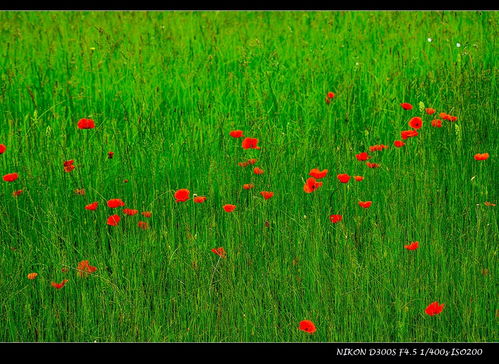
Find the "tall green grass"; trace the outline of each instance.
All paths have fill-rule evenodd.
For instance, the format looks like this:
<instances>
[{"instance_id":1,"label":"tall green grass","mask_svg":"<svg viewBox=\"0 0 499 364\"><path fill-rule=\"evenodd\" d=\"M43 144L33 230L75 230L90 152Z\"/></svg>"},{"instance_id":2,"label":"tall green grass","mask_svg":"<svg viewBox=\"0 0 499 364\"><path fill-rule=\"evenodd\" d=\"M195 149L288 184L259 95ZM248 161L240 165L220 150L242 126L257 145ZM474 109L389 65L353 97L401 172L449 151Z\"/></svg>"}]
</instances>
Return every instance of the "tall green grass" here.
<instances>
[{"instance_id":1,"label":"tall green grass","mask_svg":"<svg viewBox=\"0 0 499 364\"><path fill-rule=\"evenodd\" d=\"M280 11L32 12L0 12L0 142L9 148L0 158L0 175L18 171L19 181L0 184L0 341L203 341L288 341L495 341L497 298L496 281L498 228L497 207L483 205L485 201L498 203L496 58L497 12L405 11L376 12L360 11ZM128 207L154 213L151 218L123 216L118 227L106 226L106 218L114 212L105 205L110 198L122 198ZM419 136L408 140L404 148L392 147L412 116L422 116L425 122ZM322 188L309 195L302 190L311 168L329 169ZM432 117L419 110L419 103L459 117L456 123L444 121L442 129L430 127ZM354 157L376 143L390 145L388 150L370 153L381 168L371 170ZM262 150L244 150L228 133L236 128L259 140ZM181 187L208 198L204 204L176 203L172 194ZM89 277L78 278L75 266L84 259L99 269ZM236 163L255 157L265 173L259 177ZM446 304L442 313L432 318L423 311L433 300ZM299 321L311 319L318 328L312 336L297 329ZM339 184L336 174L364 175L365 181ZM98 127L80 131L75 125L80 118L93 118ZM65 174L62 162L75 159L76 170ZM228 258L221 259L209 250L224 246ZM70 281L59 291L49 284L66 278ZM408 252L403 245L419 240L420 249ZM372 207L364 210L357 205L358 200L373 200ZM258 193L264 190L274 191L274 198L265 201ZM473 154L489 152L487 161L474 161ZM97 211L84 210L85 204L99 200ZM345 216L337 225L328 220L332 213ZM151 225L145 232L136 226L140 218ZM225 203L238 205L232 214L222 210ZM337 95L329 105L323 99L329 90ZM415 105L413 111L402 110L402 101ZM243 183L255 183L255 190L242 190ZM25 277L32 271L40 274L33 282ZM25 193L13 198L12 191L20 189ZM84 197L73 191L85 187Z\"/></svg>"}]
</instances>

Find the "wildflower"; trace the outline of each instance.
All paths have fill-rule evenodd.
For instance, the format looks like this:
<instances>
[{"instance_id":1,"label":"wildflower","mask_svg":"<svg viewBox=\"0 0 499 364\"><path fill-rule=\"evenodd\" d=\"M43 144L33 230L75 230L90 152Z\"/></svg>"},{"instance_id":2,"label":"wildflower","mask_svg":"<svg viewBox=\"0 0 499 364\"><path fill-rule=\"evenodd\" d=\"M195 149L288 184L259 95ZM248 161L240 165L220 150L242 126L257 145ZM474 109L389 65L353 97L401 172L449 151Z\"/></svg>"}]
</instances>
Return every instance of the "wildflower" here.
<instances>
[{"instance_id":1,"label":"wildflower","mask_svg":"<svg viewBox=\"0 0 499 364\"><path fill-rule=\"evenodd\" d=\"M231 204L227 204L223 206L223 208L225 211L230 213L231 212L235 210L236 206Z\"/></svg>"},{"instance_id":2,"label":"wildflower","mask_svg":"<svg viewBox=\"0 0 499 364\"><path fill-rule=\"evenodd\" d=\"M409 123L408 123L411 128L415 129L419 129L422 127L423 121L420 117L414 117L410 119Z\"/></svg>"},{"instance_id":3,"label":"wildflower","mask_svg":"<svg viewBox=\"0 0 499 364\"><path fill-rule=\"evenodd\" d=\"M189 200L190 191L187 189L180 189L175 192L174 197L176 200L176 202L184 202L188 200Z\"/></svg>"},{"instance_id":4,"label":"wildflower","mask_svg":"<svg viewBox=\"0 0 499 364\"><path fill-rule=\"evenodd\" d=\"M419 242L417 241L413 242L409 243L411 244L405 245L404 244L404 248L408 250L416 250L418 248Z\"/></svg>"},{"instance_id":5,"label":"wildflower","mask_svg":"<svg viewBox=\"0 0 499 364\"><path fill-rule=\"evenodd\" d=\"M222 258L226 258L226 253L223 247L218 247L220 248L215 248L210 250L217 255Z\"/></svg>"},{"instance_id":6,"label":"wildflower","mask_svg":"<svg viewBox=\"0 0 499 364\"><path fill-rule=\"evenodd\" d=\"M139 221L138 223L138 227L144 230L147 230L149 228L149 224L148 223L143 221Z\"/></svg>"},{"instance_id":7,"label":"wildflower","mask_svg":"<svg viewBox=\"0 0 499 364\"><path fill-rule=\"evenodd\" d=\"M38 273L29 273L27 276L28 279L33 280L38 276Z\"/></svg>"},{"instance_id":8,"label":"wildflower","mask_svg":"<svg viewBox=\"0 0 499 364\"><path fill-rule=\"evenodd\" d=\"M96 210L98 206L98 202L93 202L93 203L86 205L85 208L87 210Z\"/></svg>"},{"instance_id":9,"label":"wildflower","mask_svg":"<svg viewBox=\"0 0 499 364\"><path fill-rule=\"evenodd\" d=\"M304 187L304 191L307 193L311 193L322 186L324 184L321 182L317 182L315 178L313 177L311 177L307 179L305 184Z\"/></svg>"},{"instance_id":10,"label":"wildflower","mask_svg":"<svg viewBox=\"0 0 499 364\"><path fill-rule=\"evenodd\" d=\"M334 93L330 91L330 92L327 93L327 97L328 99L332 99L336 96L335 95Z\"/></svg>"},{"instance_id":11,"label":"wildflower","mask_svg":"<svg viewBox=\"0 0 499 364\"><path fill-rule=\"evenodd\" d=\"M152 212L149 211L145 211L141 213L144 217L149 218L152 216Z\"/></svg>"},{"instance_id":12,"label":"wildflower","mask_svg":"<svg viewBox=\"0 0 499 364\"><path fill-rule=\"evenodd\" d=\"M120 207L125 206L125 203L120 199L109 199L111 200L107 201L107 206L110 208L116 208Z\"/></svg>"},{"instance_id":13,"label":"wildflower","mask_svg":"<svg viewBox=\"0 0 499 364\"><path fill-rule=\"evenodd\" d=\"M441 128L442 126L442 121L439 119L435 119L431 121L431 125L434 127Z\"/></svg>"},{"instance_id":14,"label":"wildflower","mask_svg":"<svg viewBox=\"0 0 499 364\"><path fill-rule=\"evenodd\" d=\"M61 283L51 282L51 284L54 288L59 289L60 289L70 280L64 279Z\"/></svg>"},{"instance_id":15,"label":"wildflower","mask_svg":"<svg viewBox=\"0 0 499 364\"><path fill-rule=\"evenodd\" d=\"M4 144L0 144L0 154L1 154L5 153L6 149L7 149L5 145Z\"/></svg>"},{"instance_id":16,"label":"wildflower","mask_svg":"<svg viewBox=\"0 0 499 364\"><path fill-rule=\"evenodd\" d=\"M253 171L255 174L260 175L264 173L264 170L258 167L255 167Z\"/></svg>"},{"instance_id":17,"label":"wildflower","mask_svg":"<svg viewBox=\"0 0 499 364\"><path fill-rule=\"evenodd\" d=\"M257 146L258 142L258 139L256 138L245 138L242 142L242 148L245 149L259 149L261 148Z\"/></svg>"},{"instance_id":18,"label":"wildflower","mask_svg":"<svg viewBox=\"0 0 499 364\"><path fill-rule=\"evenodd\" d=\"M254 184L244 184L243 187L244 189L249 190L255 187Z\"/></svg>"},{"instance_id":19,"label":"wildflower","mask_svg":"<svg viewBox=\"0 0 499 364\"><path fill-rule=\"evenodd\" d=\"M82 195L82 196L86 194L86 192L84 188L80 189L76 189L75 188L74 193L78 195Z\"/></svg>"},{"instance_id":20,"label":"wildflower","mask_svg":"<svg viewBox=\"0 0 499 364\"><path fill-rule=\"evenodd\" d=\"M382 151L383 149L387 149L388 147L388 146L381 144L382 145L378 145L370 146L369 149L371 151Z\"/></svg>"},{"instance_id":21,"label":"wildflower","mask_svg":"<svg viewBox=\"0 0 499 364\"><path fill-rule=\"evenodd\" d=\"M496 204L486 201L485 203L484 201L484 205L489 206L496 206Z\"/></svg>"},{"instance_id":22,"label":"wildflower","mask_svg":"<svg viewBox=\"0 0 499 364\"><path fill-rule=\"evenodd\" d=\"M334 214L333 215L329 215L331 216L329 217L332 223L337 223L342 220L343 216L342 215Z\"/></svg>"},{"instance_id":23,"label":"wildflower","mask_svg":"<svg viewBox=\"0 0 499 364\"><path fill-rule=\"evenodd\" d=\"M374 163L366 162L366 165L370 168L376 168L380 167L380 164L376 163Z\"/></svg>"},{"instance_id":24,"label":"wildflower","mask_svg":"<svg viewBox=\"0 0 499 364\"><path fill-rule=\"evenodd\" d=\"M412 110L413 108L413 106L411 104L407 103L402 103L400 104L403 109L406 110Z\"/></svg>"},{"instance_id":25,"label":"wildflower","mask_svg":"<svg viewBox=\"0 0 499 364\"><path fill-rule=\"evenodd\" d=\"M358 204L363 208L368 208L372 205L372 201L368 201L362 202L364 201L359 201Z\"/></svg>"},{"instance_id":26,"label":"wildflower","mask_svg":"<svg viewBox=\"0 0 499 364\"><path fill-rule=\"evenodd\" d=\"M244 162L238 162L238 165L242 167L245 167L249 165L250 164L246 161Z\"/></svg>"},{"instance_id":27,"label":"wildflower","mask_svg":"<svg viewBox=\"0 0 499 364\"><path fill-rule=\"evenodd\" d=\"M98 269L95 267L90 265L88 260L84 260L79 263L77 267L77 273L79 277L85 277L96 271Z\"/></svg>"},{"instance_id":28,"label":"wildflower","mask_svg":"<svg viewBox=\"0 0 499 364\"><path fill-rule=\"evenodd\" d=\"M250 165L254 165L257 161L257 159L250 159L246 162Z\"/></svg>"},{"instance_id":29,"label":"wildflower","mask_svg":"<svg viewBox=\"0 0 499 364\"><path fill-rule=\"evenodd\" d=\"M93 120L83 118L78 121L77 125L79 129L91 129L95 127L95 124Z\"/></svg>"},{"instance_id":30,"label":"wildflower","mask_svg":"<svg viewBox=\"0 0 499 364\"><path fill-rule=\"evenodd\" d=\"M135 209L133 209L125 208L124 210L123 208L123 213L129 216L132 216L138 213L139 211Z\"/></svg>"},{"instance_id":31,"label":"wildflower","mask_svg":"<svg viewBox=\"0 0 499 364\"><path fill-rule=\"evenodd\" d=\"M355 181L361 181L365 178L363 176L354 176Z\"/></svg>"},{"instance_id":32,"label":"wildflower","mask_svg":"<svg viewBox=\"0 0 499 364\"><path fill-rule=\"evenodd\" d=\"M18 173L11 173L3 176L3 180L7 182L12 182L18 179Z\"/></svg>"},{"instance_id":33,"label":"wildflower","mask_svg":"<svg viewBox=\"0 0 499 364\"><path fill-rule=\"evenodd\" d=\"M398 148L400 148L404 146L406 144L402 141L397 140L395 141L394 142L394 146Z\"/></svg>"},{"instance_id":34,"label":"wildflower","mask_svg":"<svg viewBox=\"0 0 499 364\"><path fill-rule=\"evenodd\" d=\"M329 170L325 169L321 171L318 169L314 168L309 172L309 176L313 177L317 179L321 179L325 177L327 175L328 171Z\"/></svg>"},{"instance_id":35,"label":"wildflower","mask_svg":"<svg viewBox=\"0 0 499 364\"><path fill-rule=\"evenodd\" d=\"M338 180L342 183L346 183L350 180L350 176L347 174L338 174L337 176Z\"/></svg>"},{"instance_id":36,"label":"wildflower","mask_svg":"<svg viewBox=\"0 0 499 364\"><path fill-rule=\"evenodd\" d=\"M316 333L316 327L312 321L308 320L304 320L299 323L299 329L310 334L313 334L315 331Z\"/></svg>"},{"instance_id":37,"label":"wildflower","mask_svg":"<svg viewBox=\"0 0 499 364\"><path fill-rule=\"evenodd\" d=\"M444 307L444 304L441 304L441 306L438 302L434 302L432 303L426 307L425 312L427 314L431 316L433 316L441 313Z\"/></svg>"},{"instance_id":38,"label":"wildflower","mask_svg":"<svg viewBox=\"0 0 499 364\"><path fill-rule=\"evenodd\" d=\"M120 220L120 216L118 215L113 215L109 217L108 216L107 223L108 225L113 226L117 226Z\"/></svg>"},{"instance_id":39,"label":"wildflower","mask_svg":"<svg viewBox=\"0 0 499 364\"><path fill-rule=\"evenodd\" d=\"M263 191L259 193L264 197L265 201L266 200L271 198L272 196L273 198L274 192L267 191Z\"/></svg>"},{"instance_id":40,"label":"wildflower","mask_svg":"<svg viewBox=\"0 0 499 364\"><path fill-rule=\"evenodd\" d=\"M108 159L112 159L114 156L114 152L110 151L106 154L108 155Z\"/></svg>"},{"instance_id":41,"label":"wildflower","mask_svg":"<svg viewBox=\"0 0 499 364\"><path fill-rule=\"evenodd\" d=\"M478 161L479 160L485 160L489 158L489 153L483 153L481 154L479 153L474 155L474 159Z\"/></svg>"},{"instance_id":42,"label":"wildflower","mask_svg":"<svg viewBox=\"0 0 499 364\"><path fill-rule=\"evenodd\" d=\"M23 190L15 190L17 191L13 191L12 196L16 197L22 194L23 192Z\"/></svg>"},{"instance_id":43,"label":"wildflower","mask_svg":"<svg viewBox=\"0 0 499 364\"><path fill-rule=\"evenodd\" d=\"M195 203L204 203L206 201L207 197L205 196L195 196L197 197L193 197L195 198L193 199Z\"/></svg>"},{"instance_id":44,"label":"wildflower","mask_svg":"<svg viewBox=\"0 0 499 364\"><path fill-rule=\"evenodd\" d=\"M425 112L429 115L431 115L435 113L436 111L435 109L431 108L425 108Z\"/></svg>"},{"instance_id":45,"label":"wildflower","mask_svg":"<svg viewBox=\"0 0 499 364\"><path fill-rule=\"evenodd\" d=\"M229 133L230 135L231 136L235 138L239 138L243 137L243 131L239 130L234 130Z\"/></svg>"},{"instance_id":46,"label":"wildflower","mask_svg":"<svg viewBox=\"0 0 499 364\"><path fill-rule=\"evenodd\" d=\"M418 135L418 132L415 130L405 130L407 131L402 131L401 134L402 139L404 139L404 140L410 137L414 137Z\"/></svg>"},{"instance_id":47,"label":"wildflower","mask_svg":"<svg viewBox=\"0 0 499 364\"><path fill-rule=\"evenodd\" d=\"M370 158L371 158L368 154L367 152L361 152L363 153L356 154L356 156L357 160L361 161L365 161L369 159Z\"/></svg>"}]
</instances>

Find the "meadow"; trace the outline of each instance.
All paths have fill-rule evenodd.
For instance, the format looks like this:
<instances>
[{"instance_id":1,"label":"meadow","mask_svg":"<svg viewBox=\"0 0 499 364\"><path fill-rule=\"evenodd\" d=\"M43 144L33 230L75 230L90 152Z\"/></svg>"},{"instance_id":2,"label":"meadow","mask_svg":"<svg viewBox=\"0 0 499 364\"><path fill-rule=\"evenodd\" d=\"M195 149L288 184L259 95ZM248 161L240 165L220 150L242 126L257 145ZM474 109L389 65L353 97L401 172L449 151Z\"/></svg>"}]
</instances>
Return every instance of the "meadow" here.
<instances>
[{"instance_id":1,"label":"meadow","mask_svg":"<svg viewBox=\"0 0 499 364\"><path fill-rule=\"evenodd\" d=\"M44 11L0 11L0 146L0 254L0 342L491 342L497 340L497 287L498 197L497 45L497 12L486 11ZM243 148L246 138L257 138L257 147ZM328 171L313 181L310 170ZM235 205L233 212L225 212L224 205ZM402 130L415 132L403 139ZM266 200L261 192L274 192ZM358 205L371 200L370 208Z\"/></svg>"}]
</instances>

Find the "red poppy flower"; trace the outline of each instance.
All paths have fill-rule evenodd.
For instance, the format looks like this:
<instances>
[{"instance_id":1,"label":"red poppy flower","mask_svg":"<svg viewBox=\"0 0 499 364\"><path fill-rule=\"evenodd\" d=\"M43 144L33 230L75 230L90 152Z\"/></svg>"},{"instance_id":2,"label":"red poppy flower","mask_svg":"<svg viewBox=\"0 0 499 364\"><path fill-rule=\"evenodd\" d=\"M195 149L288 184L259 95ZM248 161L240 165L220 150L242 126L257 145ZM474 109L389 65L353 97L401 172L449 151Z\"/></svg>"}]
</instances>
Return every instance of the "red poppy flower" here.
<instances>
[{"instance_id":1,"label":"red poppy flower","mask_svg":"<svg viewBox=\"0 0 499 364\"><path fill-rule=\"evenodd\" d=\"M38 276L38 273L29 273L27 276L28 279L33 280Z\"/></svg>"},{"instance_id":2,"label":"red poppy flower","mask_svg":"<svg viewBox=\"0 0 499 364\"><path fill-rule=\"evenodd\" d=\"M149 218L152 216L152 212L149 211L145 211L141 213L144 217Z\"/></svg>"},{"instance_id":3,"label":"red poppy flower","mask_svg":"<svg viewBox=\"0 0 499 364\"><path fill-rule=\"evenodd\" d=\"M441 128L442 126L442 121L439 119L435 119L431 121L431 125L434 127L436 127Z\"/></svg>"},{"instance_id":4,"label":"red poppy flower","mask_svg":"<svg viewBox=\"0 0 499 364\"><path fill-rule=\"evenodd\" d=\"M98 202L94 202L85 206L85 209L90 210L96 210L98 206Z\"/></svg>"},{"instance_id":5,"label":"red poppy flower","mask_svg":"<svg viewBox=\"0 0 499 364\"><path fill-rule=\"evenodd\" d=\"M316 333L316 327L312 321L308 320L304 320L299 323L299 329L310 334L313 334L315 331Z\"/></svg>"},{"instance_id":6,"label":"red poppy flower","mask_svg":"<svg viewBox=\"0 0 499 364\"><path fill-rule=\"evenodd\" d=\"M370 146L369 149L371 151L381 151L388 148L388 146L381 144L382 145L378 145Z\"/></svg>"},{"instance_id":7,"label":"red poppy flower","mask_svg":"<svg viewBox=\"0 0 499 364\"><path fill-rule=\"evenodd\" d=\"M325 101L328 105L331 101L331 99L326 96L325 99Z\"/></svg>"},{"instance_id":8,"label":"red poppy flower","mask_svg":"<svg viewBox=\"0 0 499 364\"><path fill-rule=\"evenodd\" d=\"M254 184L244 184L243 187L244 189L249 190L255 187Z\"/></svg>"},{"instance_id":9,"label":"red poppy flower","mask_svg":"<svg viewBox=\"0 0 499 364\"><path fill-rule=\"evenodd\" d=\"M255 174L260 175L264 173L264 170L258 167L255 167L253 171Z\"/></svg>"},{"instance_id":10,"label":"red poppy flower","mask_svg":"<svg viewBox=\"0 0 499 364\"><path fill-rule=\"evenodd\" d=\"M120 220L120 216L118 215L113 215L109 217L108 216L107 223L108 225L113 226L117 226Z\"/></svg>"},{"instance_id":11,"label":"red poppy flower","mask_svg":"<svg viewBox=\"0 0 499 364\"><path fill-rule=\"evenodd\" d=\"M247 162L248 164L253 165L257 162L257 159L249 159Z\"/></svg>"},{"instance_id":12,"label":"red poppy flower","mask_svg":"<svg viewBox=\"0 0 499 364\"><path fill-rule=\"evenodd\" d=\"M450 115L446 113L442 112L440 113L439 114L440 118L442 118L444 120L448 120L450 119Z\"/></svg>"},{"instance_id":13,"label":"red poppy flower","mask_svg":"<svg viewBox=\"0 0 499 364\"><path fill-rule=\"evenodd\" d=\"M489 158L489 153L483 153L481 154L479 153L474 155L474 159L478 161L479 160L485 160Z\"/></svg>"},{"instance_id":14,"label":"red poppy flower","mask_svg":"<svg viewBox=\"0 0 499 364\"><path fill-rule=\"evenodd\" d=\"M205 196L195 196L197 197L193 197L195 198L193 199L195 203L204 203L206 201L207 197Z\"/></svg>"},{"instance_id":15,"label":"red poppy flower","mask_svg":"<svg viewBox=\"0 0 499 364\"><path fill-rule=\"evenodd\" d=\"M69 161L64 162L64 171L68 173L74 170L75 168L76 167L72 164L73 162L73 160Z\"/></svg>"},{"instance_id":16,"label":"red poppy flower","mask_svg":"<svg viewBox=\"0 0 499 364\"><path fill-rule=\"evenodd\" d=\"M315 178L313 177L311 177L306 180L306 184L304 186L304 191L307 193L311 193L322 186L323 184L323 182L317 182Z\"/></svg>"},{"instance_id":17,"label":"red poppy flower","mask_svg":"<svg viewBox=\"0 0 499 364\"><path fill-rule=\"evenodd\" d=\"M346 183L350 180L350 176L347 174L338 174L337 176L338 180L342 183Z\"/></svg>"},{"instance_id":18,"label":"red poppy flower","mask_svg":"<svg viewBox=\"0 0 499 364\"><path fill-rule=\"evenodd\" d=\"M231 136L235 138L239 138L243 137L243 131L239 130L234 130L229 133L230 135Z\"/></svg>"},{"instance_id":19,"label":"red poppy flower","mask_svg":"<svg viewBox=\"0 0 499 364\"><path fill-rule=\"evenodd\" d=\"M51 282L51 284L54 288L59 289L60 289L69 281L66 279L64 279L61 283Z\"/></svg>"},{"instance_id":20,"label":"red poppy flower","mask_svg":"<svg viewBox=\"0 0 499 364\"><path fill-rule=\"evenodd\" d=\"M404 110L409 110L413 109L413 106L411 104L407 103L402 103L400 104Z\"/></svg>"},{"instance_id":21,"label":"red poppy flower","mask_svg":"<svg viewBox=\"0 0 499 364\"><path fill-rule=\"evenodd\" d=\"M487 201L483 203L485 204L483 205L490 206L497 206L495 205L497 204L493 203Z\"/></svg>"},{"instance_id":22,"label":"red poppy flower","mask_svg":"<svg viewBox=\"0 0 499 364\"><path fill-rule=\"evenodd\" d=\"M226 258L226 253L223 247L220 247L215 249L211 249L211 251L222 258Z\"/></svg>"},{"instance_id":23,"label":"red poppy flower","mask_svg":"<svg viewBox=\"0 0 499 364\"><path fill-rule=\"evenodd\" d=\"M363 153L356 154L356 156L357 160L361 161L365 161L369 159L370 158L371 158L368 154L367 152L361 152Z\"/></svg>"},{"instance_id":24,"label":"red poppy flower","mask_svg":"<svg viewBox=\"0 0 499 364\"><path fill-rule=\"evenodd\" d=\"M244 162L238 162L238 165L242 167L246 167L250 164L246 161Z\"/></svg>"},{"instance_id":25,"label":"red poppy flower","mask_svg":"<svg viewBox=\"0 0 499 364\"><path fill-rule=\"evenodd\" d=\"M266 200L271 198L272 196L273 198L274 192L267 191L263 191L259 193L264 197L265 201Z\"/></svg>"},{"instance_id":26,"label":"red poppy flower","mask_svg":"<svg viewBox=\"0 0 499 364\"><path fill-rule=\"evenodd\" d=\"M23 192L23 190L15 190L17 191L13 191L12 196L16 197L22 194Z\"/></svg>"},{"instance_id":27,"label":"red poppy flower","mask_svg":"<svg viewBox=\"0 0 499 364\"><path fill-rule=\"evenodd\" d=\"M402 141L397 140L395 141L394 142L394 146L398 148L400 148L404 146L406 144Z\"/></svg>"},{"instance_id":28,"label":"red poppy flower","mask_svg":"<svg viewBox=\"0 0 499 364\"><path fill-rule=\"evenodd\" d=\"M174 197L176 200L176 202L184 202L188 200L189 200L190 191L187 189L180 189L175 192Z\"/></svg>"},{"instance_id":29,"label":"red poppy flower","mask_svg":"<svg viewBox=\"0 0 499 364\"><path fill-rule=\"evenodd\" d=\"M330 92L327 93L327 97L328 99L332 99L336 96L335 95L334 93L330 91Z\"/></svg>"},{"instance_id":30,"label":"red poppy flower","mask_svg":"<svg viewBox=\"0 0 499 364\"><path fill-rule=\"evenodd\" d=\"M0 144L0 154L3 154L6 150L6 146L4 144Z\"/></svg>"},{"instance_id":31,"label":"red poppy flower","mask_svg":"<svg viewBox=\"0 0 499 364\"><path fill-rule=\"evenodd\" d=\"M125 203L120 199L109 199L111 200L107 201L107 206L110 208L116 208L120 207L125 206Z\"/></svg>"},{"instance_id":32,"label":"red poppy flower","mask_svg":"<svg viewBox=\"0 0 499 364\"><path fill-rule=\"evenodd\" d=\"M327 175L328 171L329 170L325 169L321 171L318 169L314 168L309 172L309 176L313 177L317 179L321 179L325 177Z\"/></svg>"},{"instance_id":33,"label":"red poppy flower","mask_svg":"<svg viewBox=\"0 0 499 364\"><path fill-rule=\"evenodd\" d=\"M91 129L95 127L95 124L93 120L83 118L79 120L77 125L79 129Z\"/></svg>"},{"instance_id":34,"label":"red poppy flower","mask_svg":"<svg viewBox=\"0 0 499 364\"><path fill-rule=\"evenodd\" d=\"M411 118L408 124L411 128L415 129L419 129L421 128L423 124L423 120L419 117L415 117Z\"/></svg>"},{"instance_id":35,"label":"red poppy flower","mask_svg":"<svg viewBox=\"0 0 499 364\"><path fill-rule=\"evenodd\" d=\"M332 214L334 215L330 215L330 217L329 217L332 223L337 223L342 220L343 216L342 215Z\"/></svg>"},{"instance_id":36,"label":"red poppy flower","mask_svg":"<svg viewBox=\"0 0 499 364\"><path fill-rule=\"evenodd\" d=\"M365 178L363 176L354 176L355 181L361 181Z\"/></svg>"},{"instance_id":37,"label":"red poppy flower","mask_svg":"<svg viewBox=\"0 0 499 364\"><path fill-rule=\"evenodd\" d=\"M410 137L414 137L418 135L418 132L415 130L405 130L407 131L402 131L401 134L402 139L404 139L404 140Z\"/></svg>"},{"instance_id":38,"label":"red poppy flower","mask_svg":"<svg viewBox=\"0 0 499 364\"><path fill-rule=\"evenodd\" d=\"M85 277L96 271L98 269L95 267L90 265L88 260L84 260L79 263L77 267L77 273L79 277Z\"/></svg>"},{"instance_id":39,"label":"red poppy flower","mask_svg":"<svg viewBox=\"0 0 499 364\"><path fill-rule=\"evenodd\" d=\"M444 307L444 304L441 304L441 305L436 301L426 307L425 312L427 314L431 316L433 316L441 313Z\"/></svg>"},{"instance_id":40,"label":"red poppy flower","mask_svg":"<svg viewBox=\"0 0 499 364\"><path fill-rule=\"evenodd\" d=\"M227 204L223 206L223 208L225 211L230 213L231 212L235 210L236 206L231 204Z\"/></svg>"},{"instance_id":41,"label":"red poppy flower","mask_svg":"<svg viewBox=\"0 0 499 364\"><path fill-rule=\"evenodd\" d=\"M370 168L376 168L380 167L380 164L374 163L366 162L366 165Z\"/></svg>"},{"instance_id":42,"label":"red poppy flower","mask_svg":"<svg viewBox=\"0 0 499 364\"><path fill-rule=\"evenodd\" d=\"M359 206L361 206L363 208L369 208L371 206L372 202L373 201L368 201L362 202L364 201L359 201Z\"/></svg>"},{"instance_id":43,"label":"red poppy flower","mask_svg":"<svg viewBox=\"0 0 499 364\"><path fill-rule=\"evenodd\" d=\"M453 116L449 115L448 118L449 121L453 122L457 121L458 118L455 116Z\"/></svg>"},{"instance_id":44,"label":"red poppy flower","mask_svg":"<svg viewBox=\"0 0 499 364\"><path fill-rule=\"evenodd\" d=\"M257 146L258 142L258 139L256 138L245 138L242 142L242 148L245 149L259 149L261 148Z\"/></svg>"},{"instance_id":45,"label":"red poppy flower","mask_svg":"<svg viewBox=\"0 0 499 364\"><path fill-rule=\"evenodd\" d=\"M3 180L7 182L12 182L18 179L18 173L11 173L3 176Z\"/></svg>"},{"instance_id":46,"label":"red poppy flower","mask_svg":"<svg viewBox=\"0 0 499 364\"><path fill-rule=\"evenodd\" d=\"M75 189L74 192L76 194L84 196L86 193L85 189L83 188L81 189Z\"/></svg>"},{"instance_id":47,"label":"red poppy flower","mask_svg":"<svg viewBox=\"0 0 499 364\"><path fill-rule=\"evenodd\" d=\"M132 216L138 213L139 211L140 210L126 208L124 210L123 208L123 213L129 216Z\"/></svg>"},{"instance_id":48,"label":"red poppy flower","mask_svg":"<svg viewBox=\"0 0 499 364\"><path fill-rule=\"evenodd\" d=\"M138 227L144 230L147 230L149 228L149 224L148 223L143 221L139 221L138 223Z\"/></svg>"},{"instance_id":49,"label":"red poppy flower","mask_svg":"<svg viewBox=\"0 0 499 364\"><path fill-rule=\"evenodd\" d=\"M114 152L110 151L108 153L108 159L112 159L114 156Z\"/></svg>"},{"instance_id":50,"label":"red poppy flower","mask_svg":"<svg viewBox=\"0 0 499 364\"><path fill-rule=\"evenodd\" d=\"M425 112L429 115L431 115L435 113L436 111L435 109L431 108L425 108Z\"/></svg>"},{"instance_id":51,"label":"red poppy flower","mask_svg":"<svg viewBox=\"0 0 499 364\"><path fill-rule=\"evenodd\" d=\"M404 244L404 248L408 250L416 250L418 248L419 242L417 241L413 242L409 243L411 244L405 245Z\"/></svg>"}]
</instances>

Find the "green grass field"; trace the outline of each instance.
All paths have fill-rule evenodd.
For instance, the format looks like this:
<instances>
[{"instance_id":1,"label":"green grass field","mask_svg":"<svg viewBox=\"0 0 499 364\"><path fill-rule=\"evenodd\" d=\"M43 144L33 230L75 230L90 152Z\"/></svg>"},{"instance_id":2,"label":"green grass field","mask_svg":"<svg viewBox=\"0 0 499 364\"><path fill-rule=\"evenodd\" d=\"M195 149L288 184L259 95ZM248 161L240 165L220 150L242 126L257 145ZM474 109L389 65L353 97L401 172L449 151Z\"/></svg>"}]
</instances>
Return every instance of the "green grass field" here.
<instances>
[{"instance_id":1,"label":"green grass field","mask_svg":"<svg viewBox=\"0 0 499 364\"><path fill-rule=\"evenodd\" d=\"M18 172L18 180L0 183L0 342L489 342L497 340L497 264L499 177L497 165L499 125L497 118L497 11L302 11L10 12L0 12L0 143L7 148L0 156L0 176ZM329 169L321 188L305 194L304 185L312 168ZM412 117L422 117L423 125L415 138L400 139ZM108 208L106 201L118 198L140 213L127 217L121 208ZM98 270L80 278L78 263L86 260ZM369 168L355 156L366 151L380 168ZM430 125L442 112L458 117L455 121L442 120L441 129ZM317 328L313 335L298 329L301 320L311 320ZM441 313L430 316L424 310L434 301L445 305ZM242 149L244 136L256 138L261 149ZM190 200L176 203L174 193L181 188L190 190ZM93 119L95 129L79 129L76 125L81 118ZM364 176L364 181L338 182L337 175ZM117 227L105 223L113 213L122 217ZM221 246L226 252L225 259L210 251ZM74 170L65 172L64 161L74 160ZM208 197L204 203L193 203L194 194ZM221 206L234 203L236 210L227 214ZM475 154L489 152L489 159L476 161ZM256 164L242 167L237 163L256 158ZM329 221L332 213L344 216L339 223ZM389 148L371 152L368 147L383 144ZM243 130L243 138L229 136L232 130ZM266 201L259 192L272 191L275 195ZM358 201L373 201L370 208L360 208ZM84 208L91 202L100 203L94 212ZM59 290L50 283L68 280ZM403 247L418 240L416 251ZM393 141L402 139L406 145L397 149ZM413 104L413 110L402 109L401 102ZM336 94L328 104L325 100L328 91ZM253 173L254 166L265 170L261 176ZM424 108L435 108L436 114L428 115ZM139 221L147 222L148 229L139 228ZM252 183L255 187L247 191L241 186Z\"/></svg>"}]
</instances>

